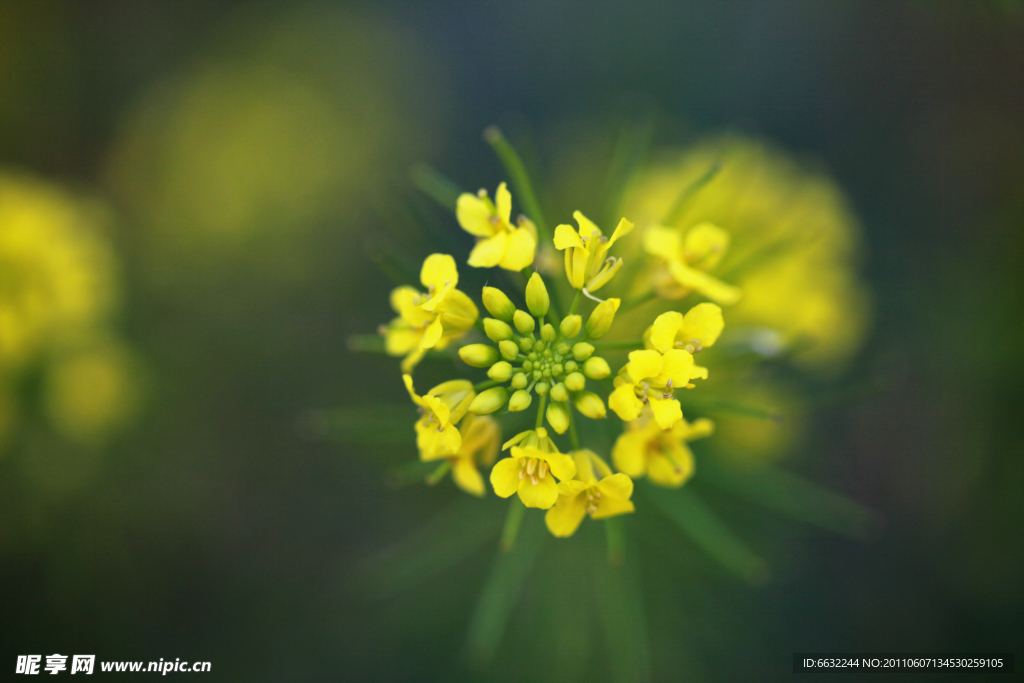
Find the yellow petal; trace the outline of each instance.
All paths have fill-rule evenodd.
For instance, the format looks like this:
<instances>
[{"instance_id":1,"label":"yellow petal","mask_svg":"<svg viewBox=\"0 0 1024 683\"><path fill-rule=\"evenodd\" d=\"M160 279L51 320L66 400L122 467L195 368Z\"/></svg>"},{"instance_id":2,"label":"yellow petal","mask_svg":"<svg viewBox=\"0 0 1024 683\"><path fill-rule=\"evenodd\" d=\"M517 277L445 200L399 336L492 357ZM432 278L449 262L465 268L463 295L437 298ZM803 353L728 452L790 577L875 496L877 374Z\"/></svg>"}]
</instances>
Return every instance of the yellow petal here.
<instances>
[{"instance_id":1,"label":"yellow petal","mask_svg":"<svg viewBox=\"0 0 1024 683\"><path fill-rule=\"evenodd\" d=\"M441 336L443 331L442 319L438 316L426 329L421 340L420 349L429 349L434 347L437 343Z\"/></svg>"},{"instance_id":2,"label":"yellow petal","mask_svg":"<svg viewBox=\"0 0 1024 683\"><path fill-rule=\"evenodd\" d=\"M415 393L413 379L410 374L407 373L402 376L403 381L412 401L419 406L427 406L422 397Z\"/></svg>"},{"instance_id":3,"label":"yellow petal","mask_svg":"<svg viewBox=\"0 0 1024 683\"><path fill-rule=\"evenodd\" d=\"M652 458L648 464L648 476L649 480L661 486L676 487L680 486L693 475L693 460L692 453L683 444L677 444L671 449L672 459L660 454Z\"/></svg>"},{"instance_id":4,"label":"yellow petal","mask_svg":"<svg viewBox=\"0 0 1024 683\"><path fill-rule=\"evenodd\" d=\"M592 519L598 520L633 512L635 508L634 504L629 500L623 500L603 497L598 501L596 511L591 514Z\"/></svg>"},{"instance_id":5,"label":"yellow petal","mask_svg":"<svg viewBox=\"0 0 1024 683\"><path fill-rule=\"evenodd\" d=\"M589 239L598 237L602 234L599 228L589 219L578 210L574 211L573 216L579 225L579 233L581 237Z\"/></svg>"},{"instance_id":6,"label":"yellow petal","mask_svg":"<svg viewBox=\"0 0 1024 683\"><path fill-rule=\"evenodd\" d=\"M459 458L454 466L452 474L454 482L463 490L475 496L483 496L485 492L484 482L471 457L469 458Z\"/></svg>"},{"instance_id":7,"label":"yellow petal","mask_svg":"<svg viewBox=\"0 0 1024 683\"><path fill-rule=\"evenodd\" d=\"M385 337L385 349L388 354L394 356L399 356L404 355L413 349L418 347L423 332L406 327L389 327L386 332Z\"/></svg>"},{"instance_id":8,"label":"yellow petal","mask_svg":"<svg viewBox=\"0 0 1024 683\"><path fill-rule=\"evenodd\" d=\"M590 451L585 449L574 452L572 457L576 466L577 480L586 487L597 483L597 479L595 475L593 465L590 459Z\"/></svg>"},{"instance_id":9,"label":"yellow petal","mask_svg":"<svg viewBox=\"0 0 1024 683\"><path fill-rule=\"evenodd\" d=\"M589 487L581 481L574 479L570 480L564 481L558 484L559 497L566 496L571 497L583 491Z\"/></svg>"},{"instance_id":10,"label":"yellow petal","mask_svg":"<svg viewBox=\"0 0 1024 683\"><path fill-rule=\"evenodd\" d=\"M684 318L681 313L674 311L669 311L658 316L655 320L651 328L650 341L654 348L663 353L674 347L677 333L683 322Z\"/></svg>"},{"instance_id":11,"label":"yellow petal","mask_svg":"<svg viewBox=\"0 0 1024 683\"><path fill-rule=\"evenodd\" d=\"M559 453L545 453L543 459L549 463L551 473L561 481L570 480L576 475L576 465L572 457L568 455Z\"/></svg>"},{"instance_id":12,"label":"yellow petal","mask_svg":"<svg viewBox=\"0 0 1024 683\"><path fill-rule=\"evenodd\" d=\"M688 352L680 349L670 349L663 354L663 365L661 374L656 378L655 383L665 387L670 379L674 388L684 388L693 376L694 357Z\"/></svg>"},{"instance_id":13,"label":"yellow petal","mask_svg":"<svg viewBox=\"0 0 1024 683\"><path fill-rule=\"evenodd\" d=\"M531 265L535 259L536 239L527 228L516 228L509 233L504 255L498 265L504 269L512 271L519 271Z\"/></svg>"},{"instance_id":14,"label":"yellow petal","mask_svg":"<svg viewBox=\"0 0 1024 683\"><path fill-rule=\"evenodd\" d=\"M496 213L504 224L509 224L511 216L512 204L512 198L505 182L501 182L496 191L495 198Z\"/></svg>"},{"instance_id":15,"label":"yellow petal","mask_svg":"<svg viewBox=\"0 0 1024 683\"><path fill-rule=\"evenodd\" d=\"M496 266L501 261L505 254L507 238L506 233L502 231L497 233L493 236L478 241L471 253L468 262L470 266L483 268Z\"/></svg>"},{"instance_id":16,"label":"yellow petal","mask_svg":"<svg viewBox=\"0 0 1024 683\"><path fill-rule=\"evenodd\" d=\"M661 372L663 363L662 354L657 351L644 349L630 352L629 357L629 362L626 367L628 375L632 380L634 384L639 384L643 379L657 377Z\"/></svg>"},{"instance_id":17,"label":"yellow petal","mask_svg":"<svg viewBox=\"0 0 1024 683\"><path fill-rule=\"evenodd\" d=\"M673 398L666 399L654 394L650 394L648 400L652 412L659 427L664 430L669 429L676 423L682 419L682 414L679 402Z\"/></svg>"},{"instance_id":18,"label":"yellow petal","mask_svg":"<svg viewBox=\"0 0 1024 683\"><path fill-rule=\"evenodd\" d=\"M659 226L647 227L643 234L643 247L648 254L662 258L670 262L677 261L682 258L682 244L678 230Z\"/></svg>"},{"instance_id":19,"label":"yellow petal","mask_svg":"<svg viewBox=\"0 0 1024 683\"><path fill-rule=\"evenodd\" d=\"M597 488L602 493L602 502L605 497L621 500L626 500L630 499L633 492L634 484L630 477L623 473L618 473L605 478L598 483Z\"/></svg>"},{"instance_id":20,"label":"yellow petal","mask_svg":"<svg viewBox=\"0 0 1024 683\"><path fill-rule=\"evenodd\" d=\"M499 497L508 498L516 492L520 482L519 476L520 466L518 460L514 458L504 458L497 463L492 469L490 476L490 481L495 492Z\"/></svg>"},{"instance_id":21,"label":"yellow petal","mask_svg":"<svg viewBox=\"0 0 1024 683\"><path fill-rule=\"evenodd\" d=\"M711 303L702 303L691 308L683 319L680 332L681 340L687 344L696 338L703 348L711 347L718 339L724 327L724 322L721 309L718 305Z\"/></svg>"},{"instance_id":22,"label":"yellow petal","mask_svg":"<svg viewBox=\"0 0 1024 683\"><path fill-rule=\"evenodd\" d=\"M559 495L556 504L545 514L545 522L552 535L562 538L573 536L586 514L586 500L584 495L574 494L572 495Z\"/></svg>"},{"instance_id":23,"label":"yellow petal","mask_svg":"<svg viewBox=\"0 0 1024 683\"><path fill-rule=\"evenodd\" d=\"M417 444L420 454L420 460L429 461L456 455L461 447L461 436L457 428L451 423L440 429L437 423L422 419L416 423Z\"/></svg>"},{"instance_id":24,"label":"yellow petal","mask_svg":"<svg viewBox=\"0 0 1024 683\"><path fill-rule=\"evenodd\" d=\"M632 232L634 228L634 224L623 217L620 221L613 233L607 245L609 249L618 239L624 237Z\"/></svg>"},{"instance_id":25,"label":"yellow petal","mask_svg":"<svg viewBox=\"0 0 1024 683\"><path fill-rule=\"evenodd\" d=\"M554 245L556 249L561 250L572 247L581 248L585 248L578 234L570 225L565 224L561 224L556 227L554 234Z\"/></svg>"},{"instance_id":26,"label":"yellow petal","mask_svg":"<svg viewBox=\"0 0 1024 683\"><path fill-rule=\"evenodd\" d=\"M729 247L729 233L711 223L705 222L692 227L687 233L683 245L683 251L686 261L704 270L708 270L714 267L721 259Z\"/></svg>"},{"instance_id":27,"label":"yellow petal","mask_svg":"<svg viewBox=\"0 0 1024 683\"><path fill-rule=\"evenodd\" d=\"M446 285L456 286L458 282L458 273L454 258L446 254L432 254L426 258L421 269L421 282L426 287L434 286L435 290L439 290Z\"/></svg>"},{"instance_id":28,"label":"yellow petal","mask_svg":"<svg viewBox=\"0 0 1024 683\"><path fill-rule=\"evenodd\" d=\"M677 262L670 262L669 269L676 282L682 286L694 290L723 305L732 305L739 301L742 293L738 288L727 284L701 271L696 270Z\"/></svg>"},{"instance_id":29,"label":"yellow petal","mask_svg":"<svg viewBox=\"0 0 1024 683\"><path fill-rule=\"evenodd\" d=\"M608 406L624 421L631 421L637 419L640 415L643 404L634 394L634 384L624 383L617 388L609 395L608 402Z\"/></svg>"},{"instance_id":30,"label":"yellow petal","mask_svg":"<svg viewBox=\"0 0 1024 683\"><path fill-rule=\"evenodd\" d=\"M482 237L492 236L496 231L496 227L491 221L491 213L489 207L481 198L469 193L463 193L457 199L456 216L461 227L471 234Z\"/></svg>"},{"instance_id":31,"label":"yellow petal","mask_svg":"<svg viewBox=\"0 0 1024 683\"><path fill-rule=\"evenodd\" d=\"M701 418L686 426L685 433L683 437L687 441L710 436L714 431L714 425L713 421L707 418Z\"/></svg>"},{"instance_id":32,"label":"yellow petal","mask_svg":"<svg viewBox=\"0 0 1024 683\"><path fill-rule=\"evenodd\" d=\"M410 352L403 360L400 365L402 373L409 373L421 360L424 354L424 350L418 347Z\"/></svg>"},{"instance_id":33,"label":"yellow petal","mask_svg":"<svg viewBox=\"0 0 1024 683\"><path fill-rule=\"evenodd\" d=\"M502 446L502 450L506 450L511 447L516 446L530 436L534 434L534 430L527 430L517 434L507 441Z\"/></svg>"},{"instance_id":34,"label":"yellow petal","mask_svg":"<svg viewBox=\"0 0 1024 683\"><path fill-rule=\"evenodd\" d=\"M553 477L547 476L542 479L538 477L536 485L529 475L518 482L518 494L524 505L530 508L549 509L554 505L558 497L557 485Z\"/></svg>"},{"instance_id":35,"label":"yellow petal","mask_svg":"<svg viewBox=\"0 0 1024 683\"><path fill-rule=\"evenodd\" d=\"M572 267L571 274L567 272L567 276L571 285L576 289L582 288L585 284L586 270L589 255L586 249L571 249L572 261Z\"/></svg>"},{"instance_id":36,"label":"yellow petal","mask_svg":"<svg viewBox=\"0 0 1024 683\"><path fill-rule=\"evenodd\" d=\"M643 430L626 431L618 437L612 450L612 458L616 469L631 477L641 477L646 471L646 453L649 437Z\"/></svg>"}]
</instances>

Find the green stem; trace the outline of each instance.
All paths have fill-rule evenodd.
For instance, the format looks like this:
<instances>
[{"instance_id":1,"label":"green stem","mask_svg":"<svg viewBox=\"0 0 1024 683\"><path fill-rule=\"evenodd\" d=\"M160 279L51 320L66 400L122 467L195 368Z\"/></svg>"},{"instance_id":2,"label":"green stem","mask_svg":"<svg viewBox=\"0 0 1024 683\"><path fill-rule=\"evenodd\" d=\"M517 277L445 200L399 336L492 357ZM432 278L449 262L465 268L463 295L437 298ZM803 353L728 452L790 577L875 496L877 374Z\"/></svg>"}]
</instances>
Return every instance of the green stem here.
<instances>
[{"instance_id":1,"label":"green stem","mask_svg":"<svg viewBox=\"0 0 1024 683\"><path fill-rule=\"evenodd\" d=\"M545 395L540 397L536 422L535 428L539 429L542 426L547 399L547 395Z\"/></svg>"},{"instance_id":2,"label":"green stem","mask_svg":"<svg viewBox=\"0 0 1024 683\"><path fill-rule=\"evenodd\" d=\"M451 469L453 465L451 460L446 459L430 474L425 479L427 485L433 486L437 484Z\"/></svg>"},{"instance_id":3,"label":"green stem","mask_svg":"<svg viewBox=\"0 0 1024 683\"><path fill-rule=\"evenodd\" d=\"M489 381L484 381L473 386L473 389L476 393L492 387L497 386L504 382L500 380L487 380Z\"/></svg>"},{"instance_id":4,"label":"green stem","mask_svg":"<svg viewBox=\"0 0 1024 683\"><path fill-rule=\"evenodd\" d=\"M606 535L608 559L609 564L615 566L622 565L624 560L625 538L621 518L617 517L604 519Z\"/></svg>"},{"instance_id":5,"label":"green stem","mask_svg":"<svg viewBox=\"0 0 1024 683\"><path fill-rule=\"evenodd\" d=\"M582 290L578 289L575 294L570 307L568 315L573 315L576 313L582 294Z\"/></svg>"},{"instance_id":6,"label":"green stem","mask_svg":"<svg viewBox=\"0 0 1024 683\"><path fill-rule=\"evenodd\" d=\"M517 496L513 496L510 505L505 521L500 542L500 546L503 551L508 552L514 548L520 529L524 514L526 508Z\"/></svg>"},{"instance_id":7,"label":"green stem","mask_svg":"<svg viewBox=\"0 0 1024 683\"><path fill-rule=\"evenodd\" d=\"M570 406L568 411L569 415L569 433L571 446L574 451L580 449L580 445L574 417L574 409Z\"/></svg>"},{"instance_id":8,"label":"green stem","mask_svg":"<svg viewBox=\"0 0 1024 683\"><path fill-rule=\"evenodd\" d=\"M537 198L522 160L516 151L496 126L490 126L484 132L484 138L492 147L509 174L512 183L516 191L520 196L528 216L532 218L538 230L538 240L541 245L550 242L551 237Z\"/></svg>"},{"instance_id":9,"label":"green stem","mask_svg":"<svg viewBox=\"0 0 1024 683\"><path fill-rule=\"evenodd\" d=\"M434 200L443 207L454 212L456 208L458 198L463 192L455 183L429 165L423 163L419 163L412 166L409 171L409 178L415 187Z\"/></svg>"},{"instance_id":10,"label":"green stem","mask_svg":"<svg viewBox=\"0 0 1024 683\"><path fill-rule=\"evenodd\" d=\"M589 341L596 349L607 350L626 349L643 348L644 344L643 339L625 340L603 340L599 339Z\"/></svg>"}]
</instances>

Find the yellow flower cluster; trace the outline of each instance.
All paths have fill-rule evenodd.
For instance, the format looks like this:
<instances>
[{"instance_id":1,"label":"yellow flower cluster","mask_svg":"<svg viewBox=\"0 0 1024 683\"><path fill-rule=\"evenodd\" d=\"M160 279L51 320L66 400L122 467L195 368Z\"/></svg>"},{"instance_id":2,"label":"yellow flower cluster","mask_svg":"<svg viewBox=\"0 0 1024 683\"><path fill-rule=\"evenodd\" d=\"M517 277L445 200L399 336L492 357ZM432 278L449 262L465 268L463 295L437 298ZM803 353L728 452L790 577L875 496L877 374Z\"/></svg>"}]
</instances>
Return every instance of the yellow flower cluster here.
<instances>
[{"instance_id":1,"label":"yellow flower cluster","mask_svg":"<svg viewBox=\"0 0 1024 683\"><path fill-rule=\"evenodd\" d=\"M679 487L693 472L693 458L685 442L713 432L710 420L685 421L675 391L695 388L694 381L708 377L708 369L697 365L694 355L715 344L724 326L721 307L714 303L700 303L685 313L671 311L658 315L616 375L599 350L623 303L619 298L597 299L593 294L611 281L623 266L623 259L610 253L618 241L632 232L634 223L622 218L610 238L580 212L573 213L579 228L559 224L549 244L564 252L565 276L573 297L565 316L555 315L558 288L550 288L539 272L530 272L538 246L536 225L524 216L511 226L512 196L502 182L492 203L484 191L459 196L455 215L462 228L479 238L469 257L468 266L524 271L523 290L508 293L490 285L481 290L481 301L489 316L478 322L476 305L459 289L456 262L450 255L433 254L424 261L420 279L427 292L399 286L390 297L398 317L382 329L388 353L405 356L402 365L406 389L422 415L415 425L420 460L442 462L432 481L451 470L456 485L474 495L486 493L480 468L491 467L489 483L499 497L517 496L525 507L547 510L546 523L553 536L572 536L585 516L601 519L632 512L633 479L647 475L654 484ZM435 386L422 396L415 392L411 371L427 349L439 349L459 340L458 356L468 367L486 370L487 380L454 379ZM625 425L611 453L616 472L602 457L580 443L575 415L594 420L607 419L607 406ZM500 439L499 415L521 413L536 404L535 428L518 433L500 448L509 453L495 463ZM690 241L703 241L707 258L679 260L677 269L695 270L713 262L714 241L707 230ZM571 448L562 450L549 431L560 437L568 436Z\"/></svg>"},{"instance_id":2,"label":"yellow flower cluster","mask_svg":"<svg viewBox=\"0 0 1024 683\"><path fill-rule=\"evenodd\" d=\"M48 182L22 175L0 173L0 444L6 430L14 426L13 414L25 408L16 399L27 368L43 368L42 406L53 428L68 440L89 444L107 436L129 416L137 401L131 354L110 330L117 302L116 264L113 250L102 230L111 221L102 203L74 195Z\"/></svg>"}]
</instances>

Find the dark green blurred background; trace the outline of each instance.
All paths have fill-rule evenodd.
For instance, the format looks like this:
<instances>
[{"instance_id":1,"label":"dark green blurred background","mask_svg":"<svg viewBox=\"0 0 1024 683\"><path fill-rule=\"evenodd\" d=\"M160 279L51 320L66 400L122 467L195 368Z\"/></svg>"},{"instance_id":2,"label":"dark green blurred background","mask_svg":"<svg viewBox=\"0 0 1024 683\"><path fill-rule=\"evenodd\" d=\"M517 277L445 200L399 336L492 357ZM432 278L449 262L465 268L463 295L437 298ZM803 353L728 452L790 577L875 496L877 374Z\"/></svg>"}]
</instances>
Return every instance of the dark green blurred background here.
<instances>
[{"instance_id":1,"label":"dark green blurred background","mask_svg":"<svg viewBox=\"0 0 1024 683\"><path fill-rule=\"evenodd\" d=\"M367 598L352 573L368 558L411 534L456 497L449 487L388 489L384 470L415 453L411 445L375 448L319 442L302 430L304 416L318 408L406 403L394 359L349 354L346 339L386 321L388 280L364 257L366 245L390 249L414 202L405 174L410 163L427 159L465 188L494 187L504 176L479 133L492 122L529 144L526 155L551 174L584 145L599 159L624 121L654 119L658 145L676 145L725 128L765 138L827 169L846 191L866 233L866 271L875 303L873 333L836 388L880 377L887 392L817 410L809 448L794 468L882 513L886 526L865 544L802 527L744 503L723 502L724 514L765 555L782 563L766 586L754 589L733 579L679 539L688 561L675 577L643 572L655 680L787 680L793 651L1024 652L1024 449L1021 445L1024 218L1024 9L1019 2L933 2L501 3L402 3L58 2L0 2L0 164L108 203L122 302L111 326L137 359L141 399L130 425L99 443L72 445L53 438L33 412L30 386L18 430L0 451L0 667L13 666L16 654L94 653L101 659L184 659L212 661L211 680L455 680L516 677L516 667L474 674L459 658L470 614L493 556L491 545L442 576L387 598ZM531 657L516 635L541 616L515 613L502 661ZM433 250L427 236L402 238L401 248L419 259ZM451 220L445 249L468 251L471 241ZM593 665L551 677L601 679Z\"/></svg>"}]
</instances>

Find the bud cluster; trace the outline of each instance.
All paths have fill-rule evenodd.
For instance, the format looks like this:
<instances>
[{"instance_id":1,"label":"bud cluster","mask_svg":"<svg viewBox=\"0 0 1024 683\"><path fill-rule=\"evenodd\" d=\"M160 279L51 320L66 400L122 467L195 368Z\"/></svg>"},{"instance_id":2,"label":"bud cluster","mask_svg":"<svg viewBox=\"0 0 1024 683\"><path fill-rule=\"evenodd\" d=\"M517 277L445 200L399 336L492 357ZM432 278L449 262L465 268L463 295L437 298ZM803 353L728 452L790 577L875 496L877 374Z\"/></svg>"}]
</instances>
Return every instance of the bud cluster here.
<instances>
[{"instance_id":1,"label":"bud cluster","mask_svg":"<svg viewBox=\"0 0 1024 683\"><path fill-rule=\"evenodd\" d=\"M468 408L470 412L480 415L494 413L506 405L511 412L524 411L532 405L534 394L547 402L545 416L552 429L561 435L568 429L570 421L569 401L583 415L592 419L605 418L606 410L603 400L593 392L586 390L586 379L601 380L611 375L610 366L604 358L594 355L595 347L587 341L603 336L611 325L618 306L618 299L610 299L598 305L584 325L581 315L569 314L556 326L551 322L549 294L541 277L535 272L527 283L525 297L528 311L518 309L502 291L493 287L484 287L482 295L484 306L492 316L483 320L484 333L495 345L480 343L463 346L458 352L462 360L473 367L487 368L490 379L498 384L479 393Z\"/></svg>"}]
</instances>

